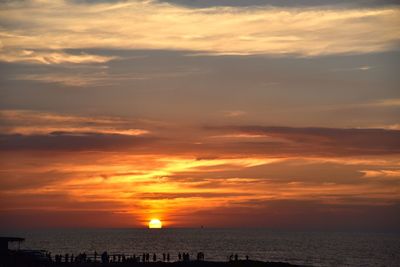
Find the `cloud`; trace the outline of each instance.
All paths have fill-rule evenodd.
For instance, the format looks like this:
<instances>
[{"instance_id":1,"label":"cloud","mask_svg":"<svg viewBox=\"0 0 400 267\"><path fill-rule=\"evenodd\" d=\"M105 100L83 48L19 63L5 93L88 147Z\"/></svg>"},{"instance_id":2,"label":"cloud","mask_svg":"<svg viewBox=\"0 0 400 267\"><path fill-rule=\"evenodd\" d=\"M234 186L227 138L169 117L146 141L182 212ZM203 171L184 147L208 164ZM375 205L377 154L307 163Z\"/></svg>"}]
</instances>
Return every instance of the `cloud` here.
<instances>
[{"instance_id":1,"label":"cloud","mask_svg":"<svg viewBox=\"0 0 400 267\"><path fill-rule=\"evenodd\" d=\"M233 110L229 111L225 111L223 112L224 114L224 116L229 117L240 117L246 115L246 112L241 110Z\"/></svg>"},{"instance_id":2,"label":"cloud","mask_svg":"<svg viewBox=\"0 0 400 267\"><path fill-rule=\"evenodd\" d=\"M142 227L143 225L139 224L136 216L126 213L118 213L111 211L81 210L43 210L19 209L21 210L2 211L0 214L0 226L4 229L8 227L15 229L16 228L37 228L72 227L103 228L112 225L123 228L134 227ZM93 220L93 218L102 218L99 220ZM118 221L118 225L114 224Z\"/></svg>"},{"instance_id":3,"label":"cloud","mask_svg":"<svg viewBox=\"0 0 400 267\"><path fill-rule=\"evenodd\" d=\"M0 129L3 134L25 135L53 135L57 134L82 135L92 134L138 136L149 134L149 130L133 127L139 123L139 120L129 120L118 117L109 117L95 116L91 117L52 113L27 110L0 110L0 118L2 122ZM146 123L140 122L141 126Z\"/></svg>"},{"instance_id":4,"label":"cloud","mask_svg":"<svg viewBox=\"0 0 400 267\"><path fill-rule=\"evenodd\" d=\"M57 73L37 74L33 74L17 75L14 80L21 80L38 82L47 83L54 83L69 86L75 87L79 87L91 85L98 85L107 86L109 79L108 75L104 72L87 73L81 72L74 74L70 74L65 72L63 73Z\"/></svg>"},{"instance_id":5,"label":"cloud","mask_svg":"<svg viewBox=\"0 0 400 267\"><path fill-rule=\"evenodd\" d=\"M89 55L68 55L62 52L52 52L48 54L26 55L26 51L61 51L72 48L80 49L91 48L184 50L217 55L222 54L234 54L243 55L258 54L314 56L337 54L354 54L379 52L398 49L400 26L400 9L396 6L345 9L330 7L301 8L297 7L211 7L198 9L151 1L102 2L97 4L72 2L59 0L47 2L31 0L14 3L2 3L0 14L6 26L1 29L2 53L6 55L2 60L9 61L32 61L45 64L60 63L105 62L112 58Z\"/></svg>"},{"instance_id":6,"label":"cloud","mask_svg":"<svg viewBox=\"0 0 400 267\"><path fill-rule=\"evenodd\" d=\"M363 155L394 155L400 153L400 131L396 129L372 128L315 128L259 126L217 126L176 128L176 126L141 119L118 117L92 116L82 116L23 110L2 110L0 114L2 122L0 126L2 143L1 148L8 150L79 150L129 151L140 148L148 153L157 153L161 151L183 155L193 155L198 158L207 159L216 159L215 155L260 155L285 158L289 156L320 157ZM201 166L207 160L200 160L197 164ZM258 164L258 162L249 162L245 164ZM390 105L398 103L391 100ZM387 105L387 101L382 104Z\"/></svg>"},{"instance_id":7,"label":"cloud","mask_svg":"<svg viewBox=\"0 0 400 267\"><path fill-rule=\"evenodd\" d=\"M395 169L393 170L364 170L360 171L364 174L364 177L369 178L395 178L399 179L400 177L400 170Z\"/></svg>"},{"instance_id":8,"label":"cloud","mask_svg":"<svg viewBox=\"0 0 400 267\"><path fill-rule=\"evenodd\" d=\"M371 69L373 69L373 67L371 66L365 65L363 66L356 67L350 68L343 68L333 69L333 71L342 72L342 71L346 72L347 71L367 71Z\"/></svg>"},{"instance_id":9,"label":"cloud","mask_svg":"<svg viewBox=\"0 0 400 267\"><path fill-rule=\"evenodd\" d=\"M229 149L252 153L258 153L267 152L272 154L293 155L297 154L308 155L340 155L344 156L349 155L400 154L400 131L396 130L382 129L357 129L335 128L304 128L257 126L228 126L226 127L207 127L207 129L224 132L229 137L233 135L263 135L270 139L250 142L231 142L224 145L228 151Z\"/></svg>"},{"instance_id":10,"label":"cloud","mask_svg":"<svg viewBox=\"0 0 400 267\"><path fill-rule=\"evenodd\" d=\"M45 51L23 50L17 50L1 49L2 53L0 55L0 61L9 62L15 62L36 63L49 65L52 64L84 64L99 63L103 63L107 62L116 58L111 56L105 56L86 54L85 53L79 54L70 54L60 51Z\"/></svg>"},{"instance_id":11,"label":"cloud","mask_svg":"<svg viewBox=\"0 0 400 267\"><path fill-rule=\"evenodd\" d=\"M163 2L167 2L187 6L201 7L226 6L269 6L292 7L302 7L325 6L354 7L369 7L374 6L395 5L399 3L395 0L354 0L350 1L344 0L233 0L235 1L229 0L163 0Z\"/></svg>"},{"instance_id":12,"label":"cloud","mask_svg":"<svg viewBox=\"0 0 400 267\"><path fill-rule=\"evenodd\" d=\"M386 99L380 100L372 103L366 104L370 106L388 107L400 107L400 99L398 98L393 98L391 99Z\"/></svg>"},{"instance_id":13,"label":"cloud","mask_svg":"<svg viewBox=\"0 0 400 267\"><path fill-rule=\"evenodd\" d=\"M62 66L43 66L39 69L36 69L23 74L14 74L7 76L8 80L27 81L54 84L58 84L70 87L86 87L90 86L105 87L114 87L119 84L144 81L167 80L176 79L202 74L206 72L196 68L184 67L173 68L175 67L169 67L168 69L160 68L154 68L150 71L147 71L140 69L134 72L128 68L116 70L109 67L109 65L95 64L97 65L62 64ZM139 66L144 61L139 62L131 62ZM134 59L138 58L126 56L127 59Z\"/></svg>"},{"instance_id":14,"label":"cloud","mask_svg":"<svg viewBox=\"0 0 400 267\"><path fill-rule=\"evenodd\" d=\"M44 151L48 150L53 151L99 151L97 150L105 151L109 150L114 151L129 149L144 149L150 143L154 142L157 138L153 137L146 137L132 136L117 134L111 134L75 133L60 133L56 132L48 135L33 135L27 136L15 134L13 135L0 135L1 142L0 147L3 150L7 151L30 150L35 150Z\"/></svg>"}]
</instances>

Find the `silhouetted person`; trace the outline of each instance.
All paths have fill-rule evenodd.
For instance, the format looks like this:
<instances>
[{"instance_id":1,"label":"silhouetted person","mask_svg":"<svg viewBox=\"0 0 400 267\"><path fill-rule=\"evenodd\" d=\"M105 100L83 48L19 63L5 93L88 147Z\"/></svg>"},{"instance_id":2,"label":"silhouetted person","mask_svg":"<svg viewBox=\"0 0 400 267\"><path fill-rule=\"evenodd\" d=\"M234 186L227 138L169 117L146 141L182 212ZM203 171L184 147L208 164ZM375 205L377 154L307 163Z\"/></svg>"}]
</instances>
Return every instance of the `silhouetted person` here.
<instances>
[{"instance_id":1,"label":"silhouetted person","mask_svg":"<svg viewBox=\"0 0 400 267\"><path fill-rule=\"evenodd\" d=\"M146 260L146 256L144 252L142 255L142 262L145 262Z\"/></svg>"},{"instance_id":2,"label":"silhouetted person","mask_svg":"<svg viewBox=\"0 0 400 267\"><path fill-rule=\"evenodd\" d=\"M249 256L247 254L246 256L246 260L249 260Z\"/></svg>"},{"instance_id":3,"label":"silhouetted person","mask_svg":"<svg viewBox=\"0 0 400 267\"><path fill-rule=\"evenodd\" d=\"M178 256L179 261L181 261L182 257L181 253L179 253Z\"/></svg>"},{"instance_id":4,"label":"silhouetted person","mask_svg":"<svg viewBox=\"0 0 400 267\"><path fill-rule=\"evenodd\" d=\"M238 254L235 254L235 261L238 261Z\"/></svg>"},{"instance_id":5,"label":"silhouetted person","mask_svg":"<svg viewBox=\"0 0 400 267\"><path fill-rule=\"evenodd\" d=\"M168 252L167 256L167 260L169 263L170 259L170 254Z\"/></svg>"},{"instance_id":6,"label":"silhouetted person","mask_svg":"<svg viewBox=\"0 0 400 267\"><path fill-rule=\"evenodd\" d=\"M94 253L94 262L98 261L97 260L97 258L98 254L96 250Z\"/></svg>"},{"instance_id":7,"label":"silhouetted person","mask_svg":"<svg viewBox=\"0 0 400 267\"><path fill-rule=\"evenodd\" d=\"M167 254L163 253L163 262L167 261L166 260L166 255Z\"/></svg>"},{"instance_id":8,"label":"silhouetted person","mask_svg":"<svg viewBox=\"0 0 400 267\"><path fill-rule=\"evenodd\" d=\"M183 256L184 260L185 261L190 261L190 257L189 253L184 253L184 258Z\"/></svg>"},{"instance_id":9,"label":"silhouetted person","mask_svg":"<svg viewBox=\"0 0 400 267\"><path fill-rule=\"evenodd\" d=\"M146 255L146 261L149 262L150 260L150 255L148 252Z\"/></svg>"},{"instance_id":10,"label":"silhouetted person","mask_svg":"<svg viewBox=\"0 0 400 267\"><path fill-rule=\"evenodd\" d=\"M154 252L153 257L153 262L156 262L156 254Z\"/></svg>"},{"instance_id":11,"label":"silhouetted person","mask_svg":"<svg viewBox=\"0 0 400 267\"><path fill-rule=\"evenodd\" d=\"M197 255L197 260L200 261L204 260L204 253L203 252L199 252Z\"/></svg>"},{"instance_id":12,"label":"silhouetted person","mask_svg":"<svg viewBox=\"0 0 400 267\"><path fill-rule=\"evenodd\" d=\"M233 259L234 255L232 253L229 257L229 261L233 261Z\"/></svg>"},{"instance_id":13,"label":"silhouetted person","mask_svg":"<svg viewBox=\"0 0 400 267\"><path fill-rule=\"evenodd\" d=\"M101 256L102 263L104 264L109 262L109 257L107 252L105 251L104 251Z\"/></svg>"}]
</instances>

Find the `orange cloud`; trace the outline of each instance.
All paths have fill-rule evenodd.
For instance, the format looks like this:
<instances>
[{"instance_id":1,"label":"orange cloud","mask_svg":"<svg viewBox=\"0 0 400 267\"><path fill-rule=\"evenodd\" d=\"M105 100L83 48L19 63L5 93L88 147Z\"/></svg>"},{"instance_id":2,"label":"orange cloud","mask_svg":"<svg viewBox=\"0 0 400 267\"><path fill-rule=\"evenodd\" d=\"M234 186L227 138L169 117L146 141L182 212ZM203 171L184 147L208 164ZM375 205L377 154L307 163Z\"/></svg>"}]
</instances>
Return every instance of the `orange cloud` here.
<instances>
[{"instance_id":1,"label":"orange cloud","mask_svg":"<svg viewBox=\"0 0 400 267\"><path fill-rule=\"evenodd\" d=\"M2 4L0 15L3 21L11 22L0 31L2 55L1 60L10 62L23 61L47 64L56 63L73 63L104 62L111 59L103 56L66 54L58 51L69 49L100 48L190 50L197 53L246 55L259 54L314 56L335 54L362 53L371 53L392 50L396 47L399 39L399 8L394 6L357 9L349 9L320 7L310 8L258 7L214 7L197 9L153 1L137 1L133 0L122 3L77 3L69 1L55 0L50 2L36 1L26 1L15 4L7 2ZM371 35L376 37L371 41Z\"/></svg>"}]
</instances>

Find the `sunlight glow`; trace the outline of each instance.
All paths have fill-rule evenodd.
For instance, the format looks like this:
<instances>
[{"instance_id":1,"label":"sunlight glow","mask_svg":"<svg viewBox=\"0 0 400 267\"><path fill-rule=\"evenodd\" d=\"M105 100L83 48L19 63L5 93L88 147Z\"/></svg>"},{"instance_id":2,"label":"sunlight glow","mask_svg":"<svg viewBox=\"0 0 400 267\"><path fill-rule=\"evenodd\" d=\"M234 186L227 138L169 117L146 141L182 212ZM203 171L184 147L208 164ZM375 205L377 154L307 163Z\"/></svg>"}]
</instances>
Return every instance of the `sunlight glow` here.
<instances>
[{"instance_id":1,"label":"sunlight glow","mask_svg":"<svg viewBox=\"0 0 400 267\"><path fill-rule=\"evenodd\" d=\"M150 229L154 229L154 228L158 229L162 228L162 223L159 219L153 218L155 219L151 219L149 223L149 227Z\"/></svg>"}]
</instances>

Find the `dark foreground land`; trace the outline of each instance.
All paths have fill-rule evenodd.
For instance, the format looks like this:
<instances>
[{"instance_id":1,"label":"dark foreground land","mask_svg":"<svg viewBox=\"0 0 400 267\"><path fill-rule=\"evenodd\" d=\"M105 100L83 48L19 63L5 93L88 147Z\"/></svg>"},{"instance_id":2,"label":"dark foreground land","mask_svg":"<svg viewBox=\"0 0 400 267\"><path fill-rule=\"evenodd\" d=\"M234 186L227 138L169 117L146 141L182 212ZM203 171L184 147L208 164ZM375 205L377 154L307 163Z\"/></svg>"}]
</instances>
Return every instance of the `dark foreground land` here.
<instances>
[{"instance_id":1,"label":"dark foreground land","mask_svg":"<svg viewBox=\"0 0 400 267\"><path fill-rule=\"evenodd\" d=\"M77 256L77 260L72 262L64 259L64 261L60 261L60 258L57 257L58 261L54 261L49 255L37 250L32 250L10 251L10 250L6 253L0 253L0 267L186 267L184 266L193 267L296 267L294 266L301 267L300 265L295 265L283 262L269 262L257 261L248 259L244 260L238 259L230 260L225 262L209 261L204 260L204 258L196 260L189 260L187 257L185 260L172 262L166 261L145 261L146 262L137 261L138 258L131 258L115 261L108 261L110 260L103 261L91 260L91 258L87 258L85 253L85 260L81 261Z\"/></svg>"},{"instance_id":2,"label":"dark foreground land","mask_svg":"<svg viewBox=\"0 0 400 267\"><path fill-rule=\"evenodd\" d=\"M266 262L247 259L238 259L237 255L232 261L232 255L230 261L208 261L204 260L204 254L200 253L201 258L196 260L190 260L186 258L179 261L157 261L154 254L154 261L140 261L138 257L125 258L113 256L114 261L110 261L108 255L104 261L99 261L92 257L88 257L86 254L81 254L72 261L68 260L75 257L70 257L66 254L63 262L57 254L55 261L49 254L44 251L38 250L22 250L14 251L8 250L7 253L0 253L0 267L186 267L184 266L193 267L296 267L294 266L301 267L300 265L295 265L283 262ZM81 257L83 255L83 260Z\"/></svg>"},{"instance_id":3,"label":"dark foreground land","mask_svg":"<svg viewBox=\"0 0 400 267\"><path fill-rule=\"evenodd\" d=\"M185 266L192 267L297 267L302 267L299 265L295 265L287 263L279 262L267 262L248 260L239 260L237 261L224 262L202 261L176 262L154 262L118 263L105 263L107 264L99 263L58 263L36 264L31 264L26 262L14 263L8 263L12 265L0 265L2 267L187 267Z\"/></svg>"},{"instance_id":4,"label":"dark foreground land","mask_svg":"<svg viewBox=\"0 0 400 267\"><path fill-rule=\"evenodd\" d=\"M293 265L288 263L278 262L267 262L248 260L240 260L238 261L223 262L205 261L200 261L178 262L158 262L136 263L116 263L100 264L102 263L94 264L90 264L83 265L76 264L78 265L71 264L67 266L80 267L88 266L105 267L137 267L187 267L185 266L192 267L243 267L241 266L259 267L302 267L298 265ZM58 267L65 266L67 265L51 265Z\"/></svg>"}]
</instances>

